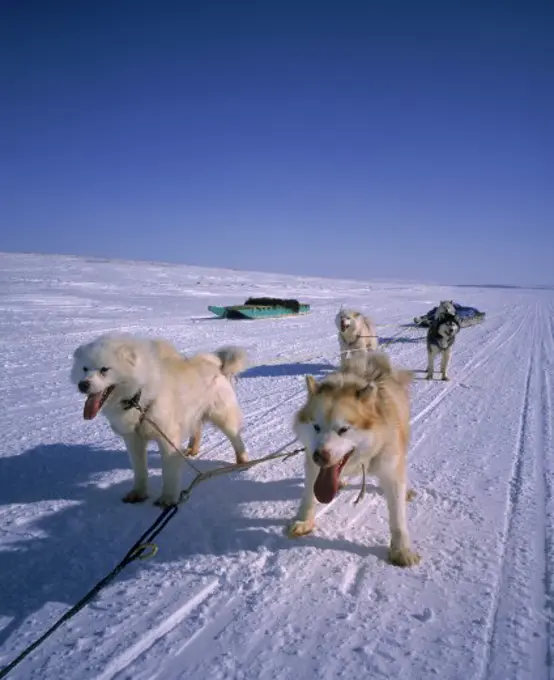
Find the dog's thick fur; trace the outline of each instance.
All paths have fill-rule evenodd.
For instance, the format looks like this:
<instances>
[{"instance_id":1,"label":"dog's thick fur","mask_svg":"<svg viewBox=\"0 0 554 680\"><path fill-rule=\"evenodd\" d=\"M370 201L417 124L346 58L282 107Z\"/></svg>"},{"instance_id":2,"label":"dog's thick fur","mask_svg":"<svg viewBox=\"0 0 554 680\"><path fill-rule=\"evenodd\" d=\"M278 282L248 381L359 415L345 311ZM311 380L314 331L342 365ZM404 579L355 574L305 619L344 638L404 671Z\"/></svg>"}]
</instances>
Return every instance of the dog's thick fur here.
<instances>
[{"instance_id":1,"label":"dog's thick fur","mask_svg":"<svg viewBox=\"0 0 554 680\"><path fill-rule=\"evenodd\" d=\"M343 370L348 359L360 355L365 356L367 352L377 350L378 346L378 340L376 328L372 320L357 311L349 309L340 309L335 318L335 323L338 330L338 336L341 360L340 365Z\"/></svg>"},{"instance_id":2,"label":"dog's thick fur","mask_svg":"<svg viewBox=\"0 0 554 680\"><path fill-rule=\"evenodd\" d=\"M289 527L289 536L294 537L310 533L315 527L315 496L325 503L330 502L339 489L342 470L345 476L360 474L363 465L369 474L378 478L388 505L391 540L389 554L390 561L397 566L411 566L419 562L420 556L411 549L406 517L407 477L406 462L410 431L409 384L413 377L411 372L392 368L388 356L379 352L366 355L366 366L358 370L336 371L318 384L311 375L307 377L308 401L296 415L294 422L294 432L305 447L305 489L297 514Z\"/></svg>"},{"instance_id":3,"label":"dog's thick fur","mask_svg":"<svg viewBox=\"0 0 554 680\"><path fill-rule=\"evenodd\" d=\"M448 369L457 335L461 327L453 302L445 300L440 302L434 317L428 329L426 338L427 354L427 380L433 380L435 358L439 353L441 356L441 361L440 368L442 376L442 380L449 380Z\"/></svg>"},{"instance_id":4,"label":"dog's thick fur","mask_svg":"<svg viewBox=\"0 0 554 680\"><path fill-rule=\"evenodd\" d=\"M141 413L130 405L130 400L136 399L141 407L169 440L179 447L187 437L193 454L197 452L203 421L210 421L228 437L234 449L237 463L247 462L247 456L240 433L243 419L232 382L233 376L245 367L246 353L239 348L224 348L213 353L200 353L187 358L180 354L172 344L164 340L139 338L123 334L107 334L77 348L74 353L71 380L87 398L84 413L85 420L94 418L101 409L114 432L124 439L134 473L134 486L122 500L132 503L144 501L148 496L147 443L156 440L162 457L162 493L156 504L163 506L175 505L179 497L183 459L147 420L141 421Z\"/></svg>"}]
</instances>

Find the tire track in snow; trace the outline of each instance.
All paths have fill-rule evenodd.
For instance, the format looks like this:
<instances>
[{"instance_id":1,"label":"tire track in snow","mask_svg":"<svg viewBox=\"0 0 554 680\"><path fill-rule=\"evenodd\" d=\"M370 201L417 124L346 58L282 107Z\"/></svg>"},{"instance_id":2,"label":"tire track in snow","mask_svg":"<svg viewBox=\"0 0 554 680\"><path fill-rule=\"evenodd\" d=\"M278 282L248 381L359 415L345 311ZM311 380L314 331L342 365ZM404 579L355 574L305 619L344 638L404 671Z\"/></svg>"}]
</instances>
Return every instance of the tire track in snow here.
<instances>
[{"instance_id":1,"label":"tire track in snow","mask_svg":"<svg viewBox=\"0 0 554 680\"><path fill-rule=\"evenodd\" d=\"M507 677L527 677L531 680L542 676L545 643L543 615L540 611L544 600L544 550L546 531L544 506L542 430L544 415L537 404L531 400L531 394L540 394L542 352L538 330L542 320L537 308L534 315L531 348L526 370L518 431L511 475L509 481L499 559L499 575L494 591L487 625L486 646L479 677L488 680L501 680ZM530 531L532 526L541 537L537 540ZM537 658L541 660L537 668Z\"/></svg>"},{"instance_id":2,"label":"tire track in snow","mask_svg":"<svg viewBox=\"0 0 554 680\"><path fill-rule=\"evenodd\" d=\"M96 680L111 680L123 671L160 639L181 623L189 614L212 594L219 586L219 579L215 579L200 590L197 594L187 600L170 615L159 624L142 635L136 643L129 647L122 653L111 660L100 675L96 676Z\"/></svg>"},{"instance_id":3,"label":"tire track in snow","mask_svg":"<svg viewBox=\"0 0 554 680\"><path fill-rule=\"evenodd\" d=\"M544 316L546 326L543 345L542 380L543 425L542 471L545 502L545 541L544 545L545 561L544 577L545 599L545 620L546 636L545 665L548 670L548 680L554 680L554 460L554 444L552 420L554 416L554 404L551 375L554 368L554 308L550 307Z\"/></svg>"},{"instance_id":4,"label":"tire track in snow","mask_svg":"<svg viewBox=\"0 0 554 680\"><path fill-rule=\"evenodd\" d=\"M554 453L552 430L552 417L553 411L552 386L550 375L543 366L542 375L542 400L544 405L543 414L543 467L542 471L543 479L546 519L545 523L544 546L545 560L544 569L545 633L546 641L545 662L549 680L554 680L554 528L554 466L549 467L547 461L549 455L551 464Z\"/></svg>"}]
</instances>

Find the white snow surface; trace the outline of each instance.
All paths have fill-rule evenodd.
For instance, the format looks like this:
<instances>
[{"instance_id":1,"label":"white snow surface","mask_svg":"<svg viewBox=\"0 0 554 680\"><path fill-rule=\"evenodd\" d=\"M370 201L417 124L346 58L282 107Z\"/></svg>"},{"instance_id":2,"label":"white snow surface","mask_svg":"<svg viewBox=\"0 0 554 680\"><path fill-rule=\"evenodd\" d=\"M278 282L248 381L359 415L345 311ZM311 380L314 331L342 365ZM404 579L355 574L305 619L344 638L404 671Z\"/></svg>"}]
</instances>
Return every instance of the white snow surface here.
<instances>
[{"instance_id":1,"label":"white snow surface","mask_svg":"<svg viewBox=\"0 0 554 680\"><path fill-rule=\"evenodd\" d=\"M0 254L0 425L0 668L6 665L112 569L160 512L150 501L134 507L120 502L132 478L123 444L101 416L90 423L82 419L83 399L69 383L71 356L77 345L112 330L167 337L186 353L237 343L248 350L251 367L240 376L236 386L247 421L244 436L251 458L261 457L293 441L292 417L305 398L305 374L323 375L338 363L338 343L333 319L341 303L373 316L382 339L396 337L386 349L398 365L416 370L425 367L425 331L408 325L444 297L487 311L486 323L461 330L451 365L452 382L415 380L412 390L412 430L408 474L418 497L407 507L411 538L424 560L416 568L400 569L387 564L388 524L384 499L372 484L362 504L352 505L361 487L356 479L328 506L318 506L318 527L312 536L291 540L284 535L286 523L295 513L303 485L303 456L261 465L202 483L156 540L160 552L150 560L132 562L111 584L8 675L25 680L145 679L236 680L368 678L538 680L554 679L554 462L552 442L554 292L548 291L332 280L157 264L31 255ZM207 304L239 304L252 295L294 297L312 304L310 315L258 321L220 321L207 311ZM206 428L197 465L203 470L234 460L230 445L217 430ZM154 446L149 454L153 497L160 484L160 458Z\"/></svg>"}]
</instances>

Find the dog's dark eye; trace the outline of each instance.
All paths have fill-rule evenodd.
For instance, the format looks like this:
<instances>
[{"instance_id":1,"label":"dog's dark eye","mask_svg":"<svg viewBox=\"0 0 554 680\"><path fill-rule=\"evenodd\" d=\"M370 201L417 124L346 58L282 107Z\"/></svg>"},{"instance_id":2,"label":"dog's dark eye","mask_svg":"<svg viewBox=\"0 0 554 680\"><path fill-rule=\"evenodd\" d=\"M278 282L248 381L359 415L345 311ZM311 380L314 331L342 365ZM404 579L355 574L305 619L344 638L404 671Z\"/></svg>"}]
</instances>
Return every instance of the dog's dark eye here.
<instances>
[{"instance_id":1,"label":"dog's dark eye","mask_svg":"<svg viewBox=\"0 0 554 680\"><path fill-rule=\"evenodd\" d=\"M108 372L109 368L107 367L102 367L100 370L100 374L103 375L104 375Z\"/></svg>"},{"instance_id":2,"label":"dog's dark eye","mask_svg":"<svg viewBox=\"0 0 554 680\"><path fill-rule=\"evenodd\" d=\"M314 424L313 426L315 431L318 432L320 432L321 429L319 425L318 424Z\"/></svg>"},{"instance_id":3,"label":"dog's dark eye","mask_svg":"<svg viewBox=\"0 0 554 680\"><path fill-rule=\"evenodd\" d=\"M337 433L339 435L344 435L349 429L349 427L345 426L338 428Z\"/></svg>"}]
</instances>

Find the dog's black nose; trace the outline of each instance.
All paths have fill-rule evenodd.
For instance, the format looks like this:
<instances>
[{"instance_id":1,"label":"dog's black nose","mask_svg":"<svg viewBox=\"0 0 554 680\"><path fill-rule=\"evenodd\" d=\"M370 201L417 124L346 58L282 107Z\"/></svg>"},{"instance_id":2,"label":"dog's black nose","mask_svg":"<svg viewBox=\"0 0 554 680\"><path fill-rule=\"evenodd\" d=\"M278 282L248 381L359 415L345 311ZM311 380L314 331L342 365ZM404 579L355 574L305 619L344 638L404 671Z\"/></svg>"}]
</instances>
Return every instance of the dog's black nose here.
<instances>
[{"instance_id":1,"label":"dog's black nose","mask_svg":"<svg viewBox=\"0 0 554 680\"><path fill-rule=\"evenodd\" d=\"M86 394L88 391L90 387L90 381L88 380L83 380L78 383L78 387L79 391Z\"/></svg>"},{"instance_id":2,"label":"dog's black nose","mask_svg":"<svg viewBox=\"0 0 554 680\"><path fill-rule=\"evenodd\" d=\"M331 456L330 452L326 449L322 449L314 451L313 458L314 462L318 464L328 464L331 460Z\"/></svg>"}]
</instances>

